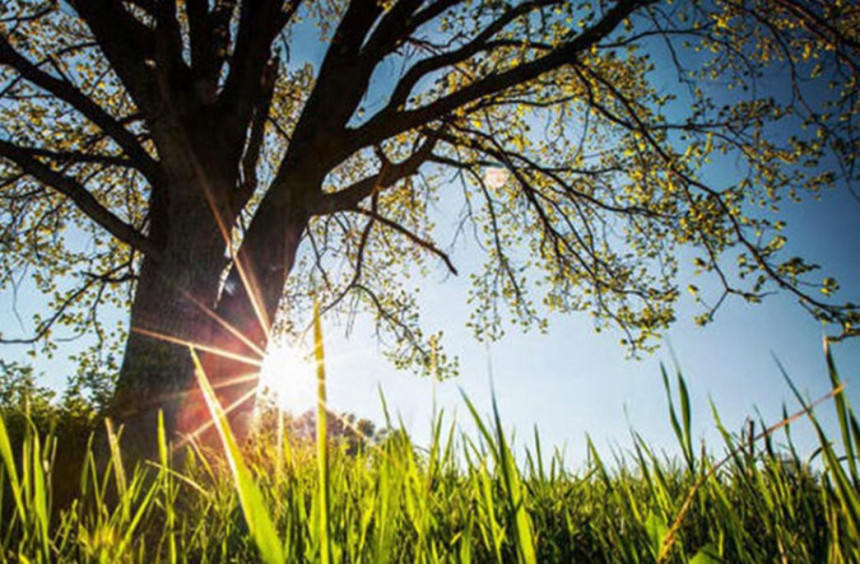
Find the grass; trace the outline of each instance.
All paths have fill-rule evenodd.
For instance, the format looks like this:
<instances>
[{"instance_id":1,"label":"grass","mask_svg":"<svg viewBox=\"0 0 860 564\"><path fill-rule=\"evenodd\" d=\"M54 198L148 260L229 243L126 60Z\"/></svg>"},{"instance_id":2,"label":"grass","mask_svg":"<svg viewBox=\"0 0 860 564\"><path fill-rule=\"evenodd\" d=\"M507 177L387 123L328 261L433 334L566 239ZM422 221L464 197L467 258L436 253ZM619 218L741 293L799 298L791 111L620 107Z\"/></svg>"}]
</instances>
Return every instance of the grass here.
<instances>
[{"instance_id":1,"label":"grass","mask_svg":"<svg viewBox=\"0 0 860 564\"><path fill-rule=\"evenodd\" d=\"M465 435L441 413L432 422L432 439L426 447L414 444L402 429L392 429L370 447L357 451L326 437L324 419L318 428L315 445L280 432L264 434L245 448L238 447L202 371L198 376L225 451L217 461L191 452L182 468L171 467L170 445L161 429L159 459L132 469L122 465L121 437L108 426L110 453L107 465L98 465L90 447L80 476L61 476L62 480L79 480L76 498L68 507L56 507L52 498L53 461L60 446L52 434L42 435L30 424L15 447L0 417L0 561L41 562L616 562L860 562L860 502L856 453L860 452L860 426L844 394L840 378L828 352L832 391L824 400L835 410L839 430L829 434L818 421L813 408L798 392L799 412L759 432L729 433L714 407L713 418L723 438L719 456L692 446L688 393L683 377L663 375L668 401L668 421L677 435L680 457L659 455L636 433L630 452L607 464L590 441L585 467L572 472L558 452L544 455L537 430L531 447L517 461L494 401L491 418L482 417L468 398L463 398L478 428L476 436ZM814 461L801 459L792 445L790 429L795 419L808 419L821 442ZM320 417L324 418L325 372L321 336L316 330Z\"/></svg>"}]
</instances>

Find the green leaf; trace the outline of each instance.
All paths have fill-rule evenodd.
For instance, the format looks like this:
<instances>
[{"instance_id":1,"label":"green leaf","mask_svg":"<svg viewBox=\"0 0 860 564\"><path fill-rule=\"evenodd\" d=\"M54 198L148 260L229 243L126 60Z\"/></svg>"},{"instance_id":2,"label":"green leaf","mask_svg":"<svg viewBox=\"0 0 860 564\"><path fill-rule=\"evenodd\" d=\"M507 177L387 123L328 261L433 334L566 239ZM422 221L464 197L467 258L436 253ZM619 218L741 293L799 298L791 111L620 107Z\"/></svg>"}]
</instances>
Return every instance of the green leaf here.
<instances>
[{"instance_id":1,"label":"green leaf","mask_svg":"<svg viewBox=\"0 0 860 564\"><path fill-rule=\"evenodd\" d=\"M665 521L651 511L646 519L644 524L650 543L650 547L655 557L659 555L669 529Z\"/></svg>"},{"instance_id":2,"label":"green leaf","mask_svg":"<svg viewBox=\"0 0 860 564\"><path fill-rule=\"evenodd\" d=\"M26 513L21 494L21 490L18 475L10 442L3 417L0 414L0 455L4 463L17 510L21 519L26 521Z\"/></svg>"},{"instance_id":3,"label":"green leaf","mask_svg":"<svg viewBox=\"0 0 860 564\"><path fill-rule=\"evenodd\" d=\"M706 544L689 560L689 564L721 564L724 560L720 558L718 550L711 544Z\"/></svg>"}]
</instances>

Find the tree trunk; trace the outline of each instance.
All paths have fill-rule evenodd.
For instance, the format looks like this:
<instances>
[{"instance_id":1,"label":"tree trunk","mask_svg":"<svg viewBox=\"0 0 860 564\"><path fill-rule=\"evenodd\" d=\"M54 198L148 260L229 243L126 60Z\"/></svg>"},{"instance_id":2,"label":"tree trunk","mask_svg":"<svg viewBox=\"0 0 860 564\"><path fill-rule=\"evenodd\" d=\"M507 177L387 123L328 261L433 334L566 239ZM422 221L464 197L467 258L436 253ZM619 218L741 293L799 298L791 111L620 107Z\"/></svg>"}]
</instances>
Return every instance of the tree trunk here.
<instances>
[{"instance_id":1,"label":"tree trunk","mask_svg":"<svg viewBox=\"0 0 860 564\"><path fill-rule=\"evenodd\" d=\"M284 286L292 268L308 218L300 206L282 205L272 202L273 198L264 198L252 224L245 236L238 257L244 275L233 265L215 311L219 321L212 329L212 342L217 352L204 354L201 360L207 376L215 386L220 403L227 411L231 427L238 440L242 441L247 437L251 427L258 383L259 367L241 360L237 357L262 359L268 345L269 333L273 325ZM195 387L192 393L194 400L186 404L179 427L180 433L199 428L211 419ZM204 444L212 444L214 436L200 436Z\"/></svg>"},{"instance_id":2,"label":"tree trunk","mask_svg":"<svg viewBox=\"0 0 860 564\"><path fill-rule=\"evenodd\" d=\"M188 347L179 342L206 343L211 332L211 320L203 307L213 307L217 298L220 276L225 264L224 245L211 213L199 199L171 202L169 235L165 239L163 255L158 260L147 257L142 263L131 312L129 337L110 414L125 426L123 444L140 453L129 453L134 457L155 454L158 412L163 411L165 427L171 433L178 429L187 392L193 382L194 370Z\"/></svg>"},{"instance_id":3,"label":"tree trunk","mask_svg":"<svg viewBox=\"0 0 860 564\"><path fill-rule=\"evenodd\" d=\"M195 344L205 373L229 415L231 426L240 441L248 435L253 411L259 368L283 288L292 266L307 219L307 214L283 198L266 196L244 239L238 257L244 276L234 264L224 284L222 278L227 262L223 237L208 206L202 201L171 202L169 233L161 260L144 259L131 312L131 330L110 415L124 424L123 449L134 460L156 455L158 414L162 411L167 436L175 445L185 443L192 437L206 447L218 447L210 415L197 385L188 344ZM204 188L198 185L196 193L201 194Z\"/></svg>"}]
</instances>

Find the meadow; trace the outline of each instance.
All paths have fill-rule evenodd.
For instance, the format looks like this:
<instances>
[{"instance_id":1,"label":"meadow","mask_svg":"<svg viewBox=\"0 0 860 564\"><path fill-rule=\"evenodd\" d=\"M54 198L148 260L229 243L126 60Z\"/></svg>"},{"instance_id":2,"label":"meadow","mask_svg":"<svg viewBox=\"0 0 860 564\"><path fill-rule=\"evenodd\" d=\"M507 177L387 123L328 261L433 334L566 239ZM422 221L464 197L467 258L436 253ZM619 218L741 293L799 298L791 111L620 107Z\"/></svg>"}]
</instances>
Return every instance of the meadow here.
<instances>
[{"instance_id":1,"label":"meadow","mask_svg":"<svg viewBox=\"0 0 860 564\"><path fill-rule=\"evenodd\" d=\"M0 562L448 562L860 562L860 470L857 463L860 426L842 391L843 385L828 352L832 393L811 403L793 388L800 408L779 422L752 424L736 433L723 427L716 406L711 415L724 440L720 445L697 445L691 435L688 391L682 374L662 374L668 400L667 419L678 439L677 457L657 453L636 432L628 449L605 461L589 440L586 463L572 470L557 450L546 453L536 430L527 448L513 447L494 402L492 414L483 417L467 397L462 398L478 430L469 437L441 413L433 420L431 443L419 446L389 418L380 434L356 444L328 436L323 357L318 355L319 395L315 432L301 436L285 431L283 416L271 417L248 445L237 445L202 373L198 373L224 448L217 457L191 445L181 466L176 464L162 430L158 459L129 468L123 463L121 433L107 422L109 452L101 462L95 448L67 420L37 421L27 406L4 407L0 422ZM812 425L820 446L811 456L802 457L793 446L790 429L795 425ZM75 437L85 455L73 473L62 461L64 450L74 449ZM838 426L824 429L815 412L835 409Z\"/></svg>"}]
</instances>

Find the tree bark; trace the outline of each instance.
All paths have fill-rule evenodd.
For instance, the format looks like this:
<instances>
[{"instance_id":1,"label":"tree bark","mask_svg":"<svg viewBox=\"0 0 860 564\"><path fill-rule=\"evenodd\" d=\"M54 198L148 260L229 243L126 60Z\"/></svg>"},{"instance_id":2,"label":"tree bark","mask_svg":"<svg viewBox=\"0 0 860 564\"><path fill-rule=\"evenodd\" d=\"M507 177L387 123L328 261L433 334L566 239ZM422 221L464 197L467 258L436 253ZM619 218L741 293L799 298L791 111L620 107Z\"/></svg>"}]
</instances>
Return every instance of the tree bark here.
<instances>
[{"instance_id":1,"label":"tree bark","mask_svg":"<svg viewBox=\"0 0 860 564\"><path fill-rule=\"evenodd\" d=\"M247 437L251 426L259 369L284 286L293 265L309 216L303 207L276 192L266 196L244 238L236 260L223 280L229 260L225 252L226 244L215 220L211 204L199 195L214 189L209 180L197 177L182 189L173 189L170 194L191 194L195 197L169 202L169 225L161 226L165 249L160 260L145 258L141 269L131 313L129 338L110 415L125 425L123 444L130 458L141 459L157 454L158 413L162 412L168 439L179 445L193 438L206 447L218 447L211 417L197 385L189 345L195 345L203 369L228 414L231 427L240 441Z\"/></svg>"},{"instance_id":2,"label":"tree bark","mask_svg":"<svg viewBox=\"0 0 860 564\"><path fill-rule=\"evenodd\" d=\"M159 410L163 412L165 427L168 431L175 431L180 420L184 396L193 380L194 372L188 348L178 343L184 341L196 343L206 342L212 320L201 306L212 306L217 298L220 274L225 266L224 245L211 212L200 196L172 199L167 210L168 221L157 227L158 235L163 241L163 251L158 259L145 257L141 266L130 319L130 332L110 414L125 426L125 445L140 445L142 453L151 454L155 443ZM194 194L191 189L172 193Z\"/></svg>"},{"instance_id":3,"label":"tree bark","mask_svg":"<svg viewBox=\"0 0 860 564\"><path fill-rule=\"evenodd\" d=\"M216 352L204 354L201 360L207 376L216 388L219 400L228 412L228 418L234 433L241 442L246 438L251 427L258 383L259 367L241 360L236 357L259 358L265 353L285 284L293 266L309 216L305 206L273 190L264 198L244 238L236 260L230 271L214 312L218 320L210 332ZM211 418L202 401L197 388L193 388L178 427L180 435L207 425ZM296 178L288 184L290 193L302 192L309 184ZM211 433L197 436L205 444L212 444L214 438Z\"/></svg>"}]
</instances>

